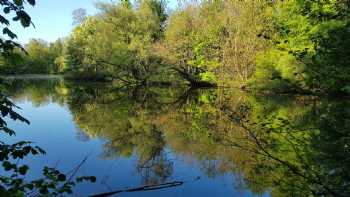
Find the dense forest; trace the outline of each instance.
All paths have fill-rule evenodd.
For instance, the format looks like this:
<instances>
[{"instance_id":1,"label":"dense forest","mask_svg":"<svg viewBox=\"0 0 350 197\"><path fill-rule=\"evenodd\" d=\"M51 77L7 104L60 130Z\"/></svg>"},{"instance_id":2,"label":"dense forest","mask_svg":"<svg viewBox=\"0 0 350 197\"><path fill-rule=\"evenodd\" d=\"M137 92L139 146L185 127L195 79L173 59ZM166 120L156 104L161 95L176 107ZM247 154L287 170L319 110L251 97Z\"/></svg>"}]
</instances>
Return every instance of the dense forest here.
<instances>
[{"instance_id":1,"label":"dense forest","mask_svg":"<svg viewBox=\"0 0 350 197\"><path fill-rule=\"evenodd\" d=\"M348 0L328 1L299 0L291 1L256 1L252 0L242 1L237 0L227 1L180 1L176 8L169 8L165 0L146 0L132 1L124 0L116 2L102 2L95 4L98 11L96 15L88 16L84 10L78 9L73 13L74 29L68 37L49 43L39 39L34 39L24 46L26 51L14 50L11 55L1 56L0 73L5 74L63 74L69 79L96 81L112 81L124 85L134 85L159 83L176 84L186 84L197 87L210 86L226 86L265 90L277 92L342 94L350 92L350 71L348 65L350 61L349 38L350 19Z\"/></svg>"}]
</instances>

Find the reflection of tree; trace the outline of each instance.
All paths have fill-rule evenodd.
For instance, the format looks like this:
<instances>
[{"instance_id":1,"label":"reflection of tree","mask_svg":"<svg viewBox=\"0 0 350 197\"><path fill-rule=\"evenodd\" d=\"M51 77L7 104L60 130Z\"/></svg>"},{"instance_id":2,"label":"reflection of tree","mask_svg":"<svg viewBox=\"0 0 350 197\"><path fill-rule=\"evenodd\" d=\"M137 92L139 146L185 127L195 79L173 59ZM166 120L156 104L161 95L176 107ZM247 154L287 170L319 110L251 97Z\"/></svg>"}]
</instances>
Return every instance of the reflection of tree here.
<instances>
[{"instance_id":1,"label":"reflection of tree","mask_svg":"<svg viewBox=\"0 0 350 197\"><path fill-rule=\"evenodd\" d=\"M148 161L143 161L137 165L137 171L141 174L143 183L145 185L150 185L163 183L167 181L169 177L173 174L173 162L167 158L167 154L163 151L159 154L155 155L147 160Z\"/></svg>"},{"instance_id":2,"label":"reflection of tree","mask_svg":"<svg viewBox=\"0 0 350 197\"><path fill-rule=\"evenodd\" d=\"M234 128L239 129L223 115L218 107L219 101L215 90L196 90L192 92L179 93L165 89L137 89L130 92L112 91L107 88L75 87L76 91L70 93L69 105L77 124L91 137L98 137L106 139L103 158L113 158L121 156L127 157L135 153L138 157L137 171L144 177L143 183L161 183L171 176L173 165L164 152L164 147L166 143L178 154L191 158L196 158L201 168L210 177L215 177L234 170L239 172L240 166L247 166L248 162L244 161L244 157L239 150L226 147L221 144L223 135Z\"/></svg>"},{"instance_id":3,"label":"reflection of tree","mask_svg":"<svg viewBox=\"0 0 350 197\"><path fill-rule=\"evenodd\" d=\"M149 184L164 183L172 174L172 162L168 160L164 150L165 143L161 129L153 123L152 117L163 110L154 104L163 101L159 100L159 93L154 92L141 89L135 89L130 92L121 93L120 91L110 91L113 89L102 87L85 87L81 86L70 90L76 90L70 94L69 106L73 114L74 119L81 129L85 131L90 137L97 137L105 139L103 158L128 157L135 153L138 159L137 170L143 177L143 182Z\"/></svg>"},{"instance_id":4,"label":"reflection of tree","mask_svg":"<svg viewBox=\"0 0 350 197\"><path fill-rule=\"evenodd\" d=\"M348 170L350 162L346 159L349 155L343 148L349 141L348 132L344 132L349 126L346 122L350 116L349 112L341 113L341 108L337 104L320 101L320 105L310 107L300 106L299 112L295 106L285 113L281 113L281 109L270 110L265 108L264 113L257 114L256 108L248 109L252 114L248 118L241 115L248 113L240 111L232 111L225 109L231 119L235 121L243 127L255 147L246 150L255 153L260 160L269 160L269 163L259 162L257 168L269 173L269 176L273 178L269 186L276 196L349 196L349 175L344 175ZM327 151L322 150L321 147L326 147ZM342 107L347 106L342 103ZM307 124L304 120L308 120Z\"/></svg>"},{"instance_id":5,"label":"reflection of tree","mask_svg":"<svg viewBox=\"0 0 350 197\"><path fill-rule=\"evenodd\" d=\"M42 80L34 79L29 80L11 80L6 82L4 88L15 102L26 100L30 100L35 106L45 105L52 101L60 104L61 106L65 102L64 95L67 91L62 80L58 79L53 79L47 80L43 84Z\"/></svg>"},{"instance_id":6,"label":"reflection of tree","mask_svg":"<svg viewBox=\"0 0 350 197\"><path fill-rule=\"evenodd\" d=\"M350 166L349 153L350 103L346 101L334 101L309 97L263 96L245 95L239 92L223 90L196 90L184 91L180 89L152 88L117 89L112 86L75 84L57 81L45 83L28 82L24 85L14 83L7 87L14 99L29 99L40 105L48 101L52 101L67 104L79 129L90 138L96 137L105 139L103 158L109 158L137 156L136 170L143 178L143 184L156 184L168 181L173 173L174 165L165 151L165 147L188 160L192 160L209 177L213 178L228 173L233 173L241 187L248 188L254 193L261 194L268 192L273 196L349 196L349 171Z\"/></svg>"},{"instance_id":7,"label":"reflection of tree","mask_svg":"<svg viewBox=\"0 0 350 197\"><path fill-rule=\"evenodd\" d=\"M83 131L78 127L76 125L76 137L79 141L86 142L90 140L90 137Z\"/></svg>"}]
</instances>

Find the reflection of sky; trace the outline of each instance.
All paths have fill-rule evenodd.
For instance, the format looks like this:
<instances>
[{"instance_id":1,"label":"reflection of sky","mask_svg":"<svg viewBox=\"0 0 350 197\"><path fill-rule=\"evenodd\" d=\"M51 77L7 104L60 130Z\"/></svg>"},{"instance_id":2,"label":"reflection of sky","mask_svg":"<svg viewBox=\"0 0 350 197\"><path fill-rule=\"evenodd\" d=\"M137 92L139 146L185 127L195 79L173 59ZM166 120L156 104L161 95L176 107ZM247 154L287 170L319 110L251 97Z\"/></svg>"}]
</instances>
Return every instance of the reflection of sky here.
<instances>
[{"instance_id":1,"label":"reflection of sky","mask_svg":"<svg viewBox=\"0 0 350 197\"><path fill-rule=\"evenodd\" d=\"M11 27L14 32L18 34L18 41L24 44L28 42L32 38L39 38L43 39L47 41L53 41L58 38L68 36L72 28L72 11L78 8L82 8L86 9L88 14L92 15L96 13L96 10L94 6L96 0L38 0L35 7L30 6L26 6L26 10L30 15L35 25L35 28L31 27L24 29L20 25L13 22L11 23ZM175 7L176 0L169 0L169 7Z\"/></svg>"},{"instance_id":2,"label":"reflection of sky","mask_svg":"<svg viewBox=\"0 0 350 197\"><path fill-rule=\"evenodd\" d=\"M43 165L47 165L51 166L56 165L66 173L78 165L87 155L91 154L88 160L78 172L82 175L94 175L98 177L98 182L94 184L85 184L77 188L77 193L83 194L87 194L110 191L108 188L115 190L127 187L138 187L142 183L141 178L136 170L137 160L136 156L129 158L121 158L114 160L104 160L101 158L104 141L97 139L91 139L87 141L82 141L77 138L77 128L67 107L63 107L53 103L38 107L33 106L30 102L26 101L17 104L23 109L20 113L31 121L30 126L16 122L9 122L9 127L14 129L17 133L16 140L29 140L35 142L47 151L48 155L38 157L33 160L29 158L26 161L34 166L33 171L39 174ZM234 177L232 174L228 174L214 178L207 178L196 164L187 162L178 155L172 154L170 150L165 151L171 153L166 156L173 161L174 170L170 181L189 181L182 186L175 188L171 188L159 191L151 191L139 193L126 193L118 196L213 196L217 197L226 196L252 196L249 191L241 190L235 190ZM198 181L192 181L198 176L203 177Z\"/></svg>"}]
</instances>

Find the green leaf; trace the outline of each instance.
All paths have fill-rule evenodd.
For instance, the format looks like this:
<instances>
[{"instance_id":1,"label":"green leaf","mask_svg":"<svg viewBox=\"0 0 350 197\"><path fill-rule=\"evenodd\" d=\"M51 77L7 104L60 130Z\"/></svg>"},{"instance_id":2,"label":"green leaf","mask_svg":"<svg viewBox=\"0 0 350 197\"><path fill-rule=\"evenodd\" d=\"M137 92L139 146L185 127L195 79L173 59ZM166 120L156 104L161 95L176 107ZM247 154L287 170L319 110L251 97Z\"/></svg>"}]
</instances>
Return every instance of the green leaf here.
<instances>
[{"instance_id":1,"label":"green leaf","mask_svg":"<svg viewBox=\"0 0 350 197\"><path fill-rule=\"evenodd\" d=\"M57 178L58 178L58 181L63 182L66 180L66 176L63 174L59 174Z\"/></svg>"},{"instance_id":2,"label":"green leaf","mask_svg":"<svg viewBox=\"0 0 350 197\"><path fill-rule=\"evenodd\" d=\"M96 182L96 177L92 176L90 178L91 182L94 182L92 183Z\"/></svg>"},{"instance_id":3,"label":"green leaf","mask_svg":"<svg viewBox=\"0 0 350 197\"><path fill-rule=\"evenodd\" d=\"M12 169L12 164L10 162L6 161L3 162L3 166L6 172L7 171L8 171Z\"/></svg>"},{"instance_id":4,"label":"green leaf","mask_svg":"<svg viewBox=\"0 0 350 197\"><path fill-rule=\"evenodd\" d=\"M19 173L22 175L25 175L29 169L30 168L26 165L23 165L25 166L21 166L19 169Z\"/></svg>"},{"instance_id":5,"label":"green leaf","mask_svg":"<svg viewBox=\"0 0 350 197\"><path fill-rule=\"evenodd\" d=\"M34 186L33 184L28 184L24 187L26 187L30 190L31 190L35 187Z\"/></svg>"},{"instance_id":6,"label":"green leaf","mask_svg":"<svg viewBox=\"0 0 350 197\"><path fill-rule=\"evenodd\" d=\"M15 132L13 130L6 127L2 128L3 131L11 136L15 135Z\"/></svg>"},{"instance_id":7,"label":"green leaf","mask_svg":"<svg viewBox=\"0 0 350 197\"><path fill-rule=\"evenodd\" d=\"M8 14L10 11L10 7L5 7L4 9L4 13Z\"/></svg>"},{"instance_id":8,"label":"green leaf","mask_svg":"<svg viewBox=\"0 0 350 197\"><path fill-rule=\"evenodd\" d=\"M14 20L12 21L17 21L21 18L18 16L16 16L12 18Z\"/></svg>"},{"instance_id":9,"label":"green leaf","mask_svg":"<svg viewBox=\"0 0 350 197\"><path fill-rule=\"evenodd\" d=\"M12 32L11 30L6 27L3 29L3 34L7 34L11 39L17 38L17 35Z\"/></svg>"},{"instance_id":10,"label":"green leaf","mask_svg":"<svg viewBox=\"0 0 350 197\"><path fill-rule=\"evenodd\" d=\"M36 0L27 0L27 1L30 5L34 6L36 2L34 1Z\"/></svg>"},{"instance_id":11,"label":"green leaf","mask_svg":"<svg viewBox=\"0 0 350 197\"><path fill-rule=\"evenodd\" d=\"M21 18L20 21L23 27L28 27L31 23L31 19L29 18L23 17L25 18Z\"/></svg>"},{"instance_id":12,"label":"green leaf","mask_svg":"<svg viewBox=\"0 0 350 197\"><path fill-rule=\"evenodd\" d=\"M23 4L23 0L14 0L14 4L18 6L22 6Z\"/></svg>"},{"instance_id":13,"label":"green leaf","mask_svg":"<svg viewBox=\"0 0 350 197\"><path fill-rule=\"evenodd\" d=\"M350 86L345 86L340 90L346 93L350 93Z\"/></svg>"}]
</instances>

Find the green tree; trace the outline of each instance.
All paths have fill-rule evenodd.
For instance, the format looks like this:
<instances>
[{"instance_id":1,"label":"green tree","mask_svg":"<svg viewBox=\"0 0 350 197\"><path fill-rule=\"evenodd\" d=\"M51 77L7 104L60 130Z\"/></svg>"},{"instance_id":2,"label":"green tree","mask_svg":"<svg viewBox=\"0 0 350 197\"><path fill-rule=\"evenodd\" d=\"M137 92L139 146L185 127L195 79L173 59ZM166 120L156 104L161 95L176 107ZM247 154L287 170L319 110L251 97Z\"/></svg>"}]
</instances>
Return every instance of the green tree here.
<instances>
[{"instance_id":1,"label":"green tree","mask_svg":"<svg viewBox=\"0 0 350 197\"><path fill-rule=\"evenodd\" d=\"M208 85L216 83L216 79L212 71L212 69L218 66L218 62L215 59L209 63L204 55L207 43L201 42L199 34L199 16L200 8L190 5L183 10L179 10L172 14L170 18L166 33L166 45L169 52L165 55L169 56L169 61L171 65L174 65L173 69L178 73L193 86L200 85Z\"/></svg>"},{"instance_id":2,"label":"green tree","mask_svg":"<svg viewBox=\"0 0 350 197\"><path fill-rule=\"evenodd\" d=\"M68 70L82 72L90 71L107 73L124 83L144 83L157 71L159 62L157 56L153 53L152 44L159 40L161 37L166 16L165 11L165 5L163 1L150 1L140 1L137 7L133 7L128 1L122 1L118 3L100 3L96 5L100 11L96 16L89 17L87 20L75 28L71 37L68 39L65 54L68 66Z\"/></svg>"},{"instance_id":3,"label":"green tree","mask_svg":"<svg viewBox=\"0 0 350 197\"><path fill-rule=\"evenodd\" d=\"M262 39L256 36L262 29L262 24L266 24L264 9L268 5L263 1L207 1L196 3L190 2L185 2L184 6L178 7L170 17L166 31L165 44L168 51L164 56L172 67L175 70L186 80L193 85L226 85L234 80L244 82L253 74L255 67L254 63L256 54L264 50L266 46L266 42Z\"/></svg>"},{"instance_id":4,"label":"green tree","mask_svg":"<svg viewBox=\"0 0 350 197\"><path fill-rule=\"evenodd\" d=\"M26 52L27 51L28 55L26 63L27 70L30 70L26 72L37 73L51 73L49 72L53 70L53 64L52 66L53 61L50 57L49 50L49 45L46 41L38 39L31 39L27 45L25 47Z\"/></svg>"},{"instance_id":5,"label":"green tree","mask_svg":"<svg viewBox=\"0 0 350 197\"><path fill-rule=\"evenodd\" d=\"M13 49L10 53L1 56L2 59L0 72L6 74L53 74L59 72L59 62L56 62L56 58L60 57L62 53L63 47L63 42L59 39L53 43L49 43L43 40L39 39L31 39L28 44L25 45L23 50L19 49Z\"/></svg>"},{"instance_id":6,"label":"green tree","mask_svg":"<svg viewBox=\"0 0 350 197\"><path fill-rule=\"evenodd\" d=\"M284 91L311 92L336 93L347 92L349 81L349 69L347 65L349 62L349 50L347 46L349 43L349 39L346 35L349 27L349 5L348 1L318 1L305 0L301 1L276 1L268 10L272 15L271 19L273 24L272 29L268 30L263 36L270 40L272 44L272 48L265 53L258 56L257 61L257 70L255 76L257 86L268 89Z\"/></svg>"},{"instance_id":7,"label":"green tree","mask_svg":"<svg viewBox=\"0 0 350 197\"><path fill-rule=\"evenodd\" d=\"M3 74L10 74L25 73L26 71L26 67L24 66L26 63L27 58L25 53L20 49L16 48L7 54L0 55L0 73Z\"/></svg>"}]
</instances>

